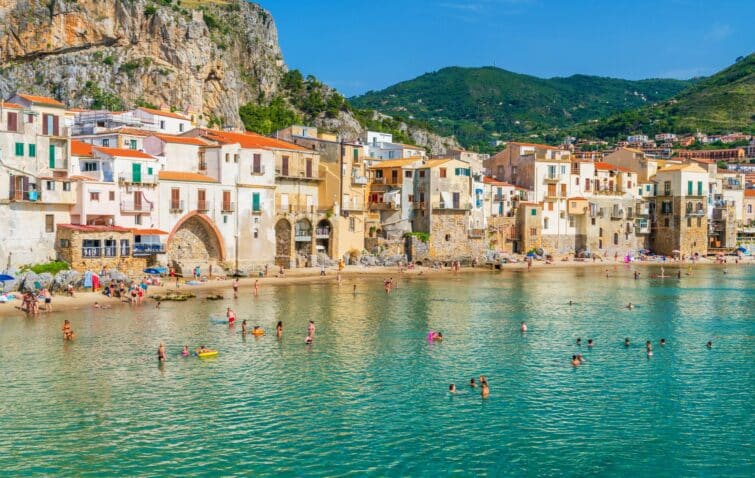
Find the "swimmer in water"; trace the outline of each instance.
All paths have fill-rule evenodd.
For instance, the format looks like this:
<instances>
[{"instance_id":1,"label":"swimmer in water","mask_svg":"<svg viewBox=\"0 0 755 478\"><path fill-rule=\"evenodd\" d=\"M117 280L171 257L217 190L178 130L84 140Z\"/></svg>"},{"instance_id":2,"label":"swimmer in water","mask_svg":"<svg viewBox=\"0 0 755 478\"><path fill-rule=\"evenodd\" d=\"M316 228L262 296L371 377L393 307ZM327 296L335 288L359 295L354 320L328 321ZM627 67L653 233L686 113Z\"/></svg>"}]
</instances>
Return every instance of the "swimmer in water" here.
<instances>
[{"instance_id":1,"label":"swimmer in water","mask_svg":"<svg viewBox=\"0 0 755 478\"><path fill-rule=\"evenodd\" d=\"M228 325L230 326L234 324L236 318L235 316L235 312L229 307L228 306L226 314L228 321Z\"/></svg>"},{"instance_id":2,"label":"swimmer in water","mask_svg":"<svg viewBox=\"0 0 755 478\"><path fill-rule=\"evenodd\" d=\"M472 388L476 388L477 386L477 385L474 378L471 378L470 381L470 387Z\"/></svg>"},{"instance_id":3,"label":"swimmer in water","mask_svg":"<svg viewBox=\"0 0 755 478\"><path fill-rule=\"evenodd\" d=\"M591 348L593 347L593 339L588 339L588 347Z\"/></svg>"},{"instance_id":4,"label":"swimmer in water","mask_svg":"<svg viewBox=\"0 0 755 478\"><path fill-rule=\"evenodd\" d=\"M577 358L581 364L585 362L585 360L582 354L577 354Z\"/></svg>"},{"instance_id":5,"label":"swimmer in water","mask_svg":"<svg viewBox=\"0 0 755 478\"><path fill-rule=\"evenodd\" d=\"M185 357L189 356L189 352L188 345L184 345L181 354L183 354L181 355Z\"/></svg>"},{"instance_id":6,"label":"swimmer in water","mask_svg":"<svg viewBox=\"0 0 755 478\"><path fill-rule=\"evenodd\" d=\"M569 300L568 305L571 305L569 306L573 305L573 301L571 300Z\"/></svg>"},{"instance_id":7,"label":"swimmer in water","mask_svg":"<svg viewBox=\"0 0 755 478\"><path fill-rule=\"evenodd\" d=\"M581 363L577 355L573 355L571 361L572 366L577 367L581 365Z\"/></svg>"},{"instance_id":8,"label":"swimmer in water","mask_svg":"<svg viewBox=\"0 0 755 478\"><path fill-rule=\"evenodd\" d=\"M577 338L576 340L576 344L577 346L581 346L581 338Z\"/></svg>"},{"instance_id":9,"label":"swimmer in water","mask_svg":"<svg viewBox=\"0 0 755 478\"><path fill-rule=\"evenodd\" d=\"M629 310L633 310L635 306L630 302L625 308Z\"/></svg>"},{"instance_id":10,"label":"swimmer in water","mask_svg":"<svg viewBox=\"0 0 755 478\"><path fill-rule=\"evenodd\" d=\"M157 353L158 359L160 362L164 362L166 359L165 345L161 342L159 345Z\"/></svg>"},{"instance_id":11,"label":"swimmer in water","mask_svg":"<svg viewBox=\"0 0 755 478\"><path fill-rule=\"evenodd\" d=\"M528 329L526 323L523 321L522 320L520 327L520 331L523 332L527 332Z\"/></svg>"},{"instance_id":12,"label":"swimmer in water","mask_svg":"<svg viewBox=\"0 0 755 478\"><path fill-rule=\"evenodd\" d=\"M453 394L456 393L456 387L453 383L449 385L449 393Z\"/></svg>"},{"instance_id":13,"label":"swimmer in water","mask_svg":"<svg viewBox=\"0 0 755 478\"><path fill-rule=\"evenodd\" d=\"M665 338L661 338L663 339L660 339L660 344L661 346L665 346L666 343Z\"/></svg>"},{"instance_id":14,"label":"swimmer in water","mask_svg":"<svg viewBox=\"0 0 755 478\"><path fill-rule=\"evenodd\" d=\"M629 338L625 338L624 344L627 349L630 345L630 341Z\"/></svg>"},{"instance_id":15,"label":"swimmer in water","mask_svg":"<svg viewBox=\"0 0 755 478\"><path fill-rule=\"evenodd\" d=\"M708 341L706 345L707 348L710 349L712 348L712 341Z\"/></svg>"},{"instance_id":16,"label":"swimmer in water","mask_svg":"<svg viewBox=\"0 0 755 478\"><path fill-rule=\"evenodd\" d=\"M277 325L276 326L276 334L278 338L282 338L282 331L283 327L282 325L282 321L278 321Z\"/></svg>"},{"instance_id":17,"label":"swimmer in water","mask_svg":"<svg viewBox=\"0 0 755 478\"><path fill-rule=\"evenodd\" d=\"M648 356L653 356L652 345L650 341L651 340L647 340L646 343L646 351Z\"/></svg>"},{"instance_id":18,"label":"swimmer in water","mask_svg":"<svg viewBox=\"0 0 755 478\"><path fill-rule=\"evenodd\" d=\"M357 285L355 284L353 284L353 289L352 291L355 296L357 292Z\"/></svg>"},{"instance_id":19,"label":"swimmer in water","mask_svg":"<svg viewBox=\"0 0 755 478\"><path fill-rule=\"evenodd\" d=\"M442 341L443 340L443 336L441 332L437 332L437 333L434 338L434 340L438 341Z\"/></svg>"},{"instance_id":20,"label":"swimmer in water","mask_svg":"<svg viewBox=\"0 0 755 478\"><path fill-rule=\"evenodd\" d=\"M481 397L484 399L488 398L490 392L489 390L489 386L487 380L484 376L480 376L481 390Z\"/></svg>"},{"instance_id":21,"label":"swimmer in water","mask_svg":"<svg viewBox=\"0 0 755 478\"><path fill-rule=\"evenodd\" d=\"M246 319L243 319L241 326L242 324L241 331L243 337L246 333Z\"/></svg>"},{"instance_id":22,"label":"swimmer in water","mask_svg":"<svg viewBox=\"0 0 755 478\"><path fill-rule=\"evenodd\" d=\"M305 344L309 345L312 344L313 340L313 339L309 334L305 339Z\"/></svg>"}]
</instances>

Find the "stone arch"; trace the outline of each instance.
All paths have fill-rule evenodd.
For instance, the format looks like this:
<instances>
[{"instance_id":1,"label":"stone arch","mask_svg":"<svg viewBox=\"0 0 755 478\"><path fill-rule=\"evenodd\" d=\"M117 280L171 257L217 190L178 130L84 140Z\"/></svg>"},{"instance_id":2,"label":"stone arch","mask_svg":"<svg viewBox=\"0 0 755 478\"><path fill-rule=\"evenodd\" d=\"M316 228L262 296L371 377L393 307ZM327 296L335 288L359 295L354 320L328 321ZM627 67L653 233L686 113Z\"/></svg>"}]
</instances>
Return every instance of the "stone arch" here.
<instances>
[{"instance_id":1,"label":"stone arch","mask_svg":"<svg viewBox=\"0 0 755 478\"><path fill-rule=\"evenodd\" d=\"M288 267L290 266L292 246L291 227L291 223L285 219L280 219L275 226L276 247L275 252L276 262L278 265L282 265Z\"/></svg>"},{"instance_id":2,"label":"stone arch","mask_svg":"<svg viewBox=\"0 0 755 478\"><path fill-rule=\"evenodd\" d=\"M181 218L171 231L167 243L167 256L171 264L183 271L184 267L204 266L210 263L222 262L226 256L225 245L221 234L217 227L211 219L205 215L194 211Z\"/></svg>"},{"instance_id":3,"label":"stone arch","mask_svg":"<svg viewBox=\"0 0 755 478\"><path fill-rule=\"evenodd\" d=\"M333 258L332 250L333 242L333 227L331 222L327 219L323 219L318 222L315 230L316 246L316 253L324 252L328 257Z\"/></svg>"}]
</instances>

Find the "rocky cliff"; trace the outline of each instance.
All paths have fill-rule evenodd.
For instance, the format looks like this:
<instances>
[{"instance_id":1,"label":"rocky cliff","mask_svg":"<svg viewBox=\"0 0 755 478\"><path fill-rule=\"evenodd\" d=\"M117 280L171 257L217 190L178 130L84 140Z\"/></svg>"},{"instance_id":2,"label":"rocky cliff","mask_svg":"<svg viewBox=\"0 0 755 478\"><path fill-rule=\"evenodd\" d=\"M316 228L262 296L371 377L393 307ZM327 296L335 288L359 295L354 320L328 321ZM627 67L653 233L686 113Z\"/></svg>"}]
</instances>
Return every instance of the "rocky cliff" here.
<instances>
[{"instance_id":1,"label":"rocky cliff","mask_svg":"<svg viewBox=\"0 0 755 478\"><path fill-rule=\"evenodd\" d=\"M240 127L239 106L248 103L263 103L281 94L281 81L286 69L278 43L277 32L272 16L259 5L242 0L0 0L0 96L6 97L16 91L55 96L71 107L116 109L144 105L166 107L192 115L205 124ZM361 132L361 125L347 110L334 117L318 116L311 118L318 126L339 132L352 139ZM438 154L442 140L427 131L416 134L417 143ZM325 86L323 96L333 91Z\"/></svg>"}]
</instances>

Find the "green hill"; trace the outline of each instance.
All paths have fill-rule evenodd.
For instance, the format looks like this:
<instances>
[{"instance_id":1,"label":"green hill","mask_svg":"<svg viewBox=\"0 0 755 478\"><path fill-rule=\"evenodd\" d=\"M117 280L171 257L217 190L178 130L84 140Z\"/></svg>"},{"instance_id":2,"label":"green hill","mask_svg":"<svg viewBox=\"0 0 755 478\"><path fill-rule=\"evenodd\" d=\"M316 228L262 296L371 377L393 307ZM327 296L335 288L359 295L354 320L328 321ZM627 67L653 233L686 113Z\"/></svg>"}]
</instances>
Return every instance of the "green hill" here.
<instances>
[{"instance_id":1,"label":"green hill","mask_svg":"<svg viewBox=\"0 0 755 478\"><path fill-rule=\"evenodd\" d=\"M394 116L419 120L441 134L454 135L467 147L485 149L490 141L498 137L502 139L526 138L534 134L563 136L562 130L584 122L602 119L618 112L669 99L687 87L693 82L680 80L658 79L632 81L583 75L546 79L511 72L494 67L472 68L449 67L395 85L380 91L372 91L349 100L357 108L370 108Z\"/></svg>"},{"instance_id":2,"label":"green hill","mask_svg":"<svg viewBox=\"0 0 755 478\"><path fill-rule=\"evenodd\" d=\"M662 132L691 133L697 131L708 133L724 133L734 131L755 133L755 54L750 54L723 70L698 82L671 99L657 104L617 114L593 124L586 125L576 130L577 135L601 138L616 138L635 133L654 134Z\"/></svg>"}]
</instances>

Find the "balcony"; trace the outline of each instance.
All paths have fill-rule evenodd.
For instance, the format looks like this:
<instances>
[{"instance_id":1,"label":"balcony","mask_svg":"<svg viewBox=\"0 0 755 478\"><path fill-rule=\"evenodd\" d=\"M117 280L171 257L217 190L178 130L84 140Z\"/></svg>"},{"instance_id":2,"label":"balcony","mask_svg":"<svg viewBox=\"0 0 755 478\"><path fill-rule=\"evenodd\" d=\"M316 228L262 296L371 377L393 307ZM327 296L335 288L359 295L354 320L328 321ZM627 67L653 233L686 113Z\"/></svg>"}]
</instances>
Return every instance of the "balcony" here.
<instances>
[{"instance_id":1,"label":"balcony","mask_svg":"<svg viewBox=\"0 0 755 478\"><path fill-rule=\"evenodd\" d=\"M433 210L466 211L472 209L471 204L449 204L439 203L433 205Z\"/></svg>"},{"instance_id":2,"label":"balcony","mask_svg":"<svg viewBox=\"0 0 755 478\"><path fill-rule=\"evenodd\" d=\"M135 243L133 246L133 256L137 257L140 256L146 256L156 254L164 254L166 251L166 245L161 243Z\"/></svg>"},{"instance_id":3,"label":"balcony","mask_svg":"<svg viewBox=\"0 0 755 478\"><path fill-rule=\"evenodd\" d=\"M260 215L262 214L262 210L259 206L255 208L254 207L252 208L251 213L253 215Z\"/></svg>"},{"instance_id":4,"label":"balcony","mask_svg":"<svg viewBox=\"0 0 755 478\"><path fill-rule=\"evenodd\" d=\"M197 200L197 211L204 212L208 211L210 209L211 205L210 201L204 200Z\"/></svg>"},{"instance_id":5,"label":"balcony","mask_svg":"<svg viewBox=\"0 0 755 478\"><path fill-rule=\"evenodd\" d=\"M82 248L82 258L88 258L111 257L117 257L118 248L117 246L95 247L90 247L86 246Z\"/></svg>"},{"instance_id":6,"label":"balcony","mask_svg":"<svg viewBox=\"0 0 755 478\"><path fill-rule=\"evenodd\" d=\"M637 219L635 222L635 233L638 234L649 234L650 232L650 225L648 220L646 219Z\"/></svg>"},{"instance_id":7,"label":"balcony","mask_svg":"<svg viewBox=\"0 0 755 478\"><path fill-rule=\"evenodd\" d=\"M368 183L368 178L364 176L354 175L352 177L352 184L359 185L367 185Z\"/></svg>"},{"instance_id":8,"label":"balcony","mask_svg":"<svg viewBox=\"0 0 755 478\"><path fill-rule=\"evenodd\" d=\"M400 209L400 205L398 205L392 202L370 202L370 209L375 210L396 210Z\"/></svg>"},{"instance_id":9,"label":"balcony","mask_svg":"<svg viewBox=\"0 0 755 478\"><path fill-rule=\"evenodd\" d=\"M701 217L706 215L706 214L705 210L701 209L697 209L699 210L687 210L686 212L686 216L693 217Z\"/></svg>"},{"instance_id":10,"label":"balcony","mask_svg":"<svg viewBox=\"0 0 755 478\"><path fill-rule=\"evenodd\" d=\"M52 162L52 163L48 165L49 169L56 171L67 171L68 169L68 162L67 158L55 158Z\"/></svg>"},{"instance_id":11,"label":"balcony","mask_svg":"<svg viewBox=\"0 0 755 478\"><path fill-rule=\"evenodd\" d=\"M118 176L119 183L126 184L138 184L153 185L157 184L157 175L149 176L143 176L141 175L135 178L131 173L120 173Z\"/></svg>"},{"instance_id":12,"label":"balcony","mask_svg":"<svg viewBox=\"0 0 755 478\"><path fill-rule=\"evenodd\" d=\"M11 191L8 198L12 202L23 201L27 201L34 202L41 201L41 197L40 192L35 189L16 189Z\"/></svg>"},{"instance_id":13,"label":"balcony","mask_svg":"<svg viewBox=\"0 0 755 478\"><path fill-rule=\"evenodd\" d=\"M348 201L343 204L342 210L347 211L363 211L364 207L362 202L360 201Z\"/></svg>"},{"instance_id":14,"label":"balcony","mask_svg":"<svg viewBox=\"0 0 755 478\"><path fill-rule=\"evenodd\" d=\"M324 177L316 175L313 173L308 175L305 170L299 170L293 169L283 170L276 168L275 173L276 179L298 180L301 181L323 181Z\"/></svg>"},{"instance_id":15,"label":"balcony","mask_svg":"<svg viewBox=\"0 0 755 478\"><path fill-rule=\"evenodd\" d=\"M326 239L330 238L331 232L330 228L328 227L323 227L319 228L316 228L315 233L316 240L317 239Z\"/></svg>"},{"instance_id":16,"label":"balcony","mask_svg":"<svg viewBox=\"0 0 755 478\"><path fill-rule=\"evenodd\" d=\"M638 204L636 211L637 216L648 216L650 215L650 211L649 204L645 203L641 204Z\"/></svg>"},{"instance_id":17,"label":"balcony","mask_svg":"<svg viewBox=\"0 0 755 478\"><path fill-rule=\"evenodd\" d=\"M254 166L252 167L251 172L252 175L265 175L266 173L266 169L265 165L259 165L259 166L255 168Z\"/></svg>"},{"instance_id":18,"label":"balcony","mask_svg":"<svg viewBox=\"0 0 755 478\"><path fill-rule=\"evenodd\" d=\"M170 207L170 212L173 213L179 213L184 211L184 201L182 200L171 200Z\"/></svg>"},{"instance_id":19,"label":"balcony","mask_svg":"<svg viewBox=\"0 0 755 478\"><path fill-rule=\"evenodd\" d=\"M560 175L556 175L552 176L548 175L549 176L544 177L544 184L554 184L560 182L562 177Z\"/></svg>"},{"instance_id":20,"label":"balcony","mask_svg":"<svg viewBox=\"0 0 755 478\"><path fill-rule=\"evenodd\" d=\"M136 203L133 201L121 201L121 213L150 213L153 209L153 203L146 202Z\"/></svg>"},{"instance_id":21,"label":"balcony","mask_svg":"<svg viewBox=\"0 0 755 478\"><path fill-rule=\"evenodd\" d=\"M610 218L613 220L623 220L624 218L624 210L622 209L614 209L611 211Z\"/></svg>"},{"instance_id":22,"label":"balcony","mask_svg":"<svg viewBox=\"0 0 755 478\"><path fill-rule=\"evenodd\" d=\"M485 234L485 230L483 229L478 228L475 228L468 230L468 237L471 238L475 238L480 239L478 238L483 238Z\"/></svg>"},{"instance_id":23,"label":"balcony","mask_svg":"<svg viewBox=\"0 0 755 478\"><path fill-rule=\"evenodd\" d=\"M228 213L235 212L236 208L235 206L235 202L222 202L221 207L221 212L226 213Z\"/></svg>"}]
</instances>

